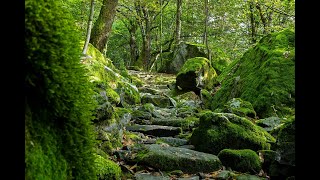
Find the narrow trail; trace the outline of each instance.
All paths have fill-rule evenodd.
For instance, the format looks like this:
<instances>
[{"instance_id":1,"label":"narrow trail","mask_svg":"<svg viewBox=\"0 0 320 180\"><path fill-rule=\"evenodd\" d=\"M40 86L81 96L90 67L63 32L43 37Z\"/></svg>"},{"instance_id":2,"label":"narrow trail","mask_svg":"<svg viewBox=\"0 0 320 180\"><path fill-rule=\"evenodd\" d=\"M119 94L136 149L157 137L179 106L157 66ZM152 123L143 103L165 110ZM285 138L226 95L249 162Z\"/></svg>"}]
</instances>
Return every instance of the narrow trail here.
<instances>
[{"instance_id":1,"label":"narrow trail","mask_svg":"<svg viewBox=\"0 0 320 180\"><path fill-rule=\"evenodd\" d=\"M153 163L141 163L147 165L142 169L136 169L137 162L130 162L134 154L129 146L136 143L156 149L155 154L166 156L169 156L164 158L169 159L175 156L183 160L186 165L190 165L210 159L213 155L200 152L194 151L194 146L188 143L188 137L190 137L192 130L198 120L199 119L195 116L198 107L200 107L200 101L194 93L193 99L183 98L176 101L170 95L170 90L168 87L175 82L176 75L160 73L152 73L129 70L129 74L139 77L143 81L144 85L138 88L142 99L142 104L140 107L136 107L136 111L141 113L133 113L132 118L129 125L126 126L127 134L135 134L140 138L132 143L132 139L127 138L128 141L124 143L125 147L121 150L117 151L117 157L124 160L122 167L127 171L134 175L135 179L139 180L150 179L160 179L158 180L176 179L195 180L210 176L209 174L205 175L200 168L196 166L194 170L190 170L186 167L177 167L171 170L185 170L183 171L177 171L167 174L162 173L168 168L164 167L164 169L152 167ZM144 108L147 103L155 105L148 111ZM186 174L185 171L192 171Z\"/></svg>"}]
</instances>

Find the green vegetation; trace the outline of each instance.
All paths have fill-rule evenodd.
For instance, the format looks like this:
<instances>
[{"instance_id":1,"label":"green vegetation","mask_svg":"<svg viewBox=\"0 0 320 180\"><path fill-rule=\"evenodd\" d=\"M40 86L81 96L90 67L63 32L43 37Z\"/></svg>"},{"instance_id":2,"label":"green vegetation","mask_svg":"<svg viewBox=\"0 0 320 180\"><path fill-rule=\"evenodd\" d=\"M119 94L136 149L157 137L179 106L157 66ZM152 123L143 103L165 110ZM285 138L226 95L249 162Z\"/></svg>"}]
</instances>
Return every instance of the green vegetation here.
<instances>
[{"instance_id":1,"label":"green vegetation","mask_svg":"<svg viewBox=\"0 0 320 180\"><path fill-rule=\"evenodd\" d=\"M290 0L249 1L235 0L224 1L194 0L183 1L157 0L105 0L101 1L65 0L26 0L25 5L25 66L26 70L25 83L25 180L32 180L111 180L149 178L183 179L192 176L200 176L202 172L214 179L260 179L269 177L273 179L295 179L295 64L294 1Z\"/></svg>"},{"instance_id":2,"label":"green vegetation","mask_svg":"<svg viewBox=\"0 0 320 180\"><path fill-rule=\"evenodd\" d=\"M270 34L260 40L258 44L246 52L243 57L235 61L217 78L222 83L221 87L212 99L212 110L223 106L226 102L235 97L239 97L243 100L251 102L257 114L260 118L264 118L272 116L286 117L292 115L295 104L295 77L294 73L295 67L295 33L291 30L287 29L280 32Z\"/></svg>"},{"instance_id":3,"label":"green vegetation","mask_svg":"<svg viewBox=\"0 0 320 180\"><path fill-rule=\"evenodd\" d=\"M261 169L261 163L258 154L250 149L242 149L238 150L230 149L224 149L219 152L218 156L224 166L233 168L231 169L237 171L247 173L245 172L257 174Z\"/></svg>"},{"instance_id":4,"label":"green vegetation","mask_svg":"<svg viewBox=\"0 0 320 180\"><path fill-rule=\"evenodd\" d=\"M230 100L224 105L224 106L223 112L231 113L235 114L239 116L245 117L256 118L256 112L255 112L253 107L251 103L247 101L243 101L242 99L238 98L234 98Z\"/></svg>"},{"instance_id":5,"label":"green vegetation","mask_svg":"<svg viewBox=\"0 0 320 180\"><path fill-rule=\"evenodd\" d=\"M249 120L245 118L237 116L233 114L223 113L219 113L207 112L200 115L200 122L199 127L194 130L192 135L190 139L191 144L193 144L197 150L214 154L218 154L222 149L251 149L255 151L265 149L270 149L270 143L274 143L275 139L268 133L260 127L255 125Z\"/></svg>"},{"instance_id":6,"label":"green vegetation","mask_svg":"<svg viewBox=\"0 0 320 180\"><path fill-rule=\"evenodd\" d=\"M157 144L153 144L151 145L145 145L142 150L139 151L137 157L137 161L143 163L150 165L154 167L159 168L166 171L172 171L178 169L184 172L194 173L199 171L204 172L210 172L221 168L221 163L217 156L212 155L183 148L171 147L167 147L167 148ZM191 162L190 159L194 159Z\"/></svg>"},{"instance_id":7,"label":"green vegetation","mask_svg":"<svg viewBox=\"0 0 320 180\"><path fill-rule=\"evenodd\" d=\"M91 121L93 118L93 112L96 106L96 101L92 98L94 93L90 84L84 67L79 63L80 49L75 45L79 44L79 39L78 32L74 31L72 20L69 13L62 5L59 1L27 0L25 3L25 19L26 65L27 73L25 78L26 90L26 99L25 103L26 111L26 138L25 142L26 146L26 179L81 179L86 180L95 179L96 173L93 154L95 142L93 129Z\"/></svg>"},{"instance_id":8,"label":"green vegetation","mask_svg":"<svg viewBox=\"0 0 320 180\"><path fill-rule=\"evenodd\" d=\"M99 155L95 155L96 159L95 160L97 171L98 178L101 180L119 180L121 176L121 168L115 163L114 162Z\"/></svg>"}]
</instances>

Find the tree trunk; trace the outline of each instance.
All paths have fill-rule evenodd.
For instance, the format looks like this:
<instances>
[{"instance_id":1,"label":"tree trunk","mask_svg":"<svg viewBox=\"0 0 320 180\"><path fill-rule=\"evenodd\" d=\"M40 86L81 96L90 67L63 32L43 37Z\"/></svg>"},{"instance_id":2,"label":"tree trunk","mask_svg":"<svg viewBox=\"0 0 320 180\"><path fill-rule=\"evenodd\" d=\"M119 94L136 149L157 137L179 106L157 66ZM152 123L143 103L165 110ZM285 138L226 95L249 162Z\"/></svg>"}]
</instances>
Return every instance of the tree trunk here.
<instances>
[{"instance_id":1,"label":"tree trunk","mask_svg":"<svg viewBox=\"0 0 320 180\"><path fill-rule=\"evenodd\" d=\"M262 10L261 7L259 3L257 3L256 6L257 10L258 8L260 18L261 18L262 23L264 28L263 29L263 34L267 34L268 33L268 29L267 20L263 13L262 14Z\"/></svg>"},{"instance_id":2,"label":"tree trunk","mask_svg":"<svg viewBox=\"0 0 320 180\"><path fill-rule=\"evenodd\" d=\"M94 9L95 0L91 0L91 5L89 18L87 30L86 40L84 45L82 54L86 54L90 38L93 21Z\"/></svg>"},{"instance_id":3,"label":"tree trunk","mask_svg":"<svg viewBox=\"0 0 320 180\"><path fill-rule=\"evenodd\" d=\"M179 44L181 40L180 41L181 36L180 38L181 34L181 23L182 7L182 0L177 0L177 4L176 5L177 9L176 16L176 23L175 38L175 43L178 44Z\"/></svg>"},{"instance_id":4,"label":"tree trunk","mask_svg":"<svg viewBox=\"0 0 320 180\"><path fill-rule=\"evenodd\" d=\"M252 43L256 43L256 29L255 24L254 11L253 13L254 9L254 6L253 1L250 1L250 15L251 31L251 39Z\"/></svg>"},{"instance_id":5,"label":"tree trunk","mask_svg":"<svg viewBox=\"0 0 320 180\"><path fill-rule=\"evenodd\" d=\"M103 0L103 4L101 8L99 16L95 23L92 31L92 35L90 41L97 49L105 55L107 50L107 44L109 36L111 32L112 26L116 12L116 8L118 4L118 0Z\"/></svg>"},{"instance_id":6,"label":"tree trunk","mask_svg":"<svg viewBox=\"0 0 320 180\"><path fill-rule=\"evenodd\" d=\"M208 44L207 30L208 22L209 15L208 6L208 0L205 0L205 24L204 29L205 27L204 32L204 41L206 48L207 54L210 61L211 63L211 55Z\"/></svg>"},{"instance_id":7,"label":"tree trunk","mask_svg":"<svg viewBox=\"0 0 320 180\"><path fill-rule=\"evenodd\" d=\"M130 36L130 43L129 41L130 47L130 52L131 58L130 65L131 65L137 61L138 57L138 48L136 40L136 35L137 25L133 22L130 23L131 27L127 30L129 30Z\"/></svg>"}]
</instances>

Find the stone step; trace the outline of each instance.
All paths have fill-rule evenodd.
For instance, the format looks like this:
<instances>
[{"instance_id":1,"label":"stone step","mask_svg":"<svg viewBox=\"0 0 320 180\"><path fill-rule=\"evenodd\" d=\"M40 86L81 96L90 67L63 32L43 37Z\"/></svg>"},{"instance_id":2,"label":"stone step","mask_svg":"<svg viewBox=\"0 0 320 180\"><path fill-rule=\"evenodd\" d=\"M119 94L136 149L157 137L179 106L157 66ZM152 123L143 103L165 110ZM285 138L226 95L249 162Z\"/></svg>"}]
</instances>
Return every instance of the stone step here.
<instances>
[{"instance_id":1,"label":"stone step","mask_svg":"<svg viewBox=\"0 0 320 180\"><path fill-rule=\"evenodd\" d=\"M168 137L172 136L172 137L181 133L182 131L183 130L179 127L166 126L152 125L143 125L133 124L135 125L127 126L126 125L126 130L136 132L140 132L146 134L155 136L160 137Z\"/></svg>"},{"instance_id":2,"label":"stone step","mask_svg":"<svg viewBox=\"0 0 320 180\"><path fill-rule=\"evenodd\" d=\"M145 164L161 170L162 171L171 171L179 169L185 173L191 173L204 172L204 173L216 171L222 168L222 164L218 157L212 154L205 153L183 148L159 145L160 144L153 144L149 145L143 145L142 149L138 153L135 160L139 163Z\"/></svg>"}]
</instances>

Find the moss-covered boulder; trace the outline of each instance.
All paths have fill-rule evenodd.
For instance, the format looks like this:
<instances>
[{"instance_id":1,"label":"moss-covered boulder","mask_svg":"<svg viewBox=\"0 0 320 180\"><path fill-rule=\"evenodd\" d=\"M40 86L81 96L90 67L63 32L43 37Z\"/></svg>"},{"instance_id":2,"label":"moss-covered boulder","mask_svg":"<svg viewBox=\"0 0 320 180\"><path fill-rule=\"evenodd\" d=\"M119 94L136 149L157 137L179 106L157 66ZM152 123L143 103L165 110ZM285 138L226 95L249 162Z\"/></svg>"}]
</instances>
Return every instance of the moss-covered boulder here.
<instances>
[{"instance_id":1,"label":"moss-covered boulder","mask_svg":"<svg viewBox=\"0 0 320 180\"><path fill-rule=\"evenodd\" d=\"M163 171L171 171L179 169L186 173L209 172L216 171L222 167L221 163L218 157L214 155L195 151L183 148L173 147L167 146L163 146L157 144L145 145L144 150L139 151L137 157L137 162L144 163L153 167L158 168Z\"/></svg>"},{"instance_id":2,"label":"moss-covered boulder","mask_svg":"<svg viewBox=\"0 0 320 180\"><path fill-rule=\"evenodd\" d=\"M102 53L91 44L89 42L87 54L86 58L82 59L82 62L88 70L88 74L90 81L103 91L105 91L109 102L113 102L115 105L119 104L123 107L129 107L130 105L139 104L141 101L139 92L136 86L129 81L130 77L127 78L122 76L120 71L113 65L111 60L102 55ZM81 42L81 46L84 44Z\"/></svg>"},{"instance_id":3,"label":"moss-covered boulder","mask_svg":"<svg viewBox=\"0 0 320 180\"><path fill-rule=\"evenodd\" d=\"M162 66L159 68L158 72L177 74L187 60L187 59L197 57L208 57L205 53L205 46L201 44L197 44L185 42L181 42L180 44L175 46L172 53L168 55L167 60L164 61Z\"/></svg>"},{"instance_id":4,"label":"moss-covered boulder","mask_svg":"<svg viewBox=\"0 0 320 180\"><path fill-rule=\"evenodd\" d=\"M270 149L270 143L274 143L275 139L267 132L262 128L254 124L249 120L243 117L228 113L217 113L206 111L200 117L200 122L199 127L194 130L192 135L190 139L191 144L193 144L197 150L208 153L217 154L224 149L251 149L255 151L263 149Z\"/></svg>"},{"instance_id":5,"label":"moss-covered boulder","mask_svg":"<svg viewBox=\"0 0 320 180\"><path fill-rule=\"evenodd\" d=\"M95 158L95 163L97 171L97 176L99 180L120 180L121 178L121 174L122 172L120 166L118 165L114 162L99 155L95 155L96 159Z\"/></svg>"},{"instance_id":6,"label":"moss-covered boulder","mask_svg":"<svg viewBox=\"0 0 320 180\"><path fill-rule=\"evenodd\" d=\"M193 91L197 94L199 95L200 93L200 89L212 89L217 82L216 80L217 74L210 64L209 60L203 57L196 57L194 58L188 59L182 67L177 75L176 80L176 85L179 90L186 91Z\"/></svg>"},{"instance_id":7,"label":"moss-covered boulder","mask_svg":"<svg viewBox=\"0 0 320 180\"><path fill-rule=\"evenodd\" d=\"M227 102L224 106L223 110L222 111L227 113L231 113L235 114L239 116L252 118L256 118L256 112L255 112L251 103L247 101L245 101L239 98L233 98Z\"/></svg>"},{"instance_id":8,"label":"moss-covered boulder","mask_svg":"<svg viewBox=\"0 0 320 180\"><path fill-rule=\"evenodd\" d=\"M242 149L238 150L232 149L224 149L219 152L218 156L220 160L224 166L229 167L233 170L246 173L251 173L258 174L261 169L261 163L258 155L255 151L248 149Z\"/></svg>"},{"instance_id":9,"label":"moss-covered boulder","mask_svg":"<svg viewBox=\"0 0 320 180\"><path fill-rule=\"evenodd\" d=\"M212 101L212 110L223 107L227 102L233 98L240 98L243 100L251 102L257 114L260 118L264 118L272 116L284 116L294 113L295 103L295 34L292 30L286 29L279 32L270 34L264 37L253 47L248 50L241 58L234 61L228 66L218 78L218 80L221 84L221 88L215 94Z\"/></svg>"}]
</instances>

